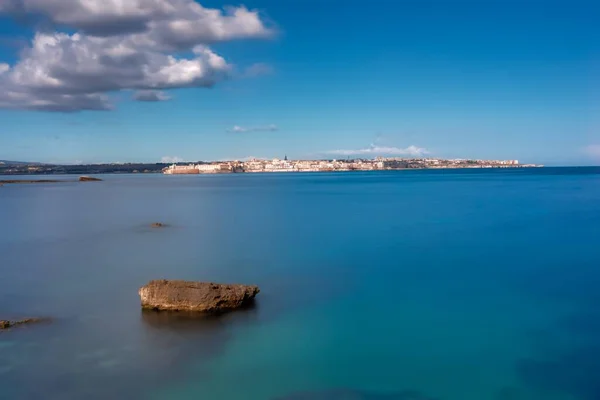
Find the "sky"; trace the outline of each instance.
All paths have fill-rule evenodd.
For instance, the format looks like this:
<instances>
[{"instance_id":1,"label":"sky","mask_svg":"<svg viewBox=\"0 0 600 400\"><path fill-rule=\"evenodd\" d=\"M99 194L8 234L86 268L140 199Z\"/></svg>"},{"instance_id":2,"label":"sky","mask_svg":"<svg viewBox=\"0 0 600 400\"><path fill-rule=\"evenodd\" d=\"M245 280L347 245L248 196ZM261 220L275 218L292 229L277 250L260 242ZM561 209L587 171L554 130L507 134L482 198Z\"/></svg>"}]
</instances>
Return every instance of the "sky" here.
<instances>
[{"instance_id":1,"label":"sky","mask_svg":"<svg viewBox=\"0 0 600 400\"><path fill-rule=\"evenodd\" d=\"M242 3L207 0L0 0L0 159L56 163L159 162L264 158L336 158L377 156L506 159L549 165L600 165L600 5L597 1L507 0L369 0L246 0Z\"/></svg>"}]
</instances>

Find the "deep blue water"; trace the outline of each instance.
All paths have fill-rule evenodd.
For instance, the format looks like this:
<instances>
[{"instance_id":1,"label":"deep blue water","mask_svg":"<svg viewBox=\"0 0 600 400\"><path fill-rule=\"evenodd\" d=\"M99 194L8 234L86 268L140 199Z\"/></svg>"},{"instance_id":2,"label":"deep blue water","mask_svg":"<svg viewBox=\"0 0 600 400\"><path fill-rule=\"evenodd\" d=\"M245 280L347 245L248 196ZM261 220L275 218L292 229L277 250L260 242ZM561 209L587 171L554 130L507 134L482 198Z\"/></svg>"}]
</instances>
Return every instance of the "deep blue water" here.
<instances>
[{"instance_id":1,"label":"deep blue water","mask_svg":"<svg viewBox=\"0 0 600 400\"><path fill-rule=\"evenodd\" d=\"M0 317L50 316L55 322L0 332L0 397L15 399L226 399L567 400L600 400L600 168L544 168L540 169L188 176L126 175L103 176L105 182L0 186ZM186 319L171 314L141 313L137 289L155 277L259 284L262 290L255 308L214 319ZM171 225L163 230L147 227L155 220Z\"/></svg>"}]
</instances>

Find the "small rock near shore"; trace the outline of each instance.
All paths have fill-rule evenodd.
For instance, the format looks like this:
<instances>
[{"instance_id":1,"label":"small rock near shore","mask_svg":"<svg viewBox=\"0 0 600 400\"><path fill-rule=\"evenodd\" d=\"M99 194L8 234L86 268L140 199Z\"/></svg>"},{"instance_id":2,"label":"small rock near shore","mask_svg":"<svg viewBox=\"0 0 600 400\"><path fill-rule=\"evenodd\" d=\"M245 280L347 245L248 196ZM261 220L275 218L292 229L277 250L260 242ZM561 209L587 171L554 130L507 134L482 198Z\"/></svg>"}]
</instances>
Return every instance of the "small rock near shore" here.
<instances>
[{"instance_id":1,"label":"small rock near shore","mask_svg":"<svg viewBox=\"0 0 600 400\"><path fill-rule=\"evenodd\" d=\"M80 182L87 182L98 181L102 181L102 179L88 176L81 176L79 179Z\"/></svg>"},{"instance_id":2,"label":"small rock near shore","mask_svg":"<svg viewBox=\"0 0 600 400\"><path fill-rule=\"evenodd\" d=\"M159 228L166 227L167 225L163 223L159 222L155 222L151 224L150 227L155 228Z\"/></svg>"},{"instance_id":3,"label":"small rock near shore","mask_svg":"<svg viewBox=\"0 0 600 400\"><path fill-rule=\"evenodd\" d=\"M18 325L30 324L35 323L46 322L50 320L47 318L27 318L23 319L14 321L6 320L0 320L0 330L4 329L8 329L14 327Z\"/></svg>"},{"instance_id":4,"label":"small rock near shore","mask_svg":"<svg viewBox=\"0 0 600 400\"><path fill-rule=\"evenodd\" d=\"M234 284L219 284L207 282L199 282L176 280L154 280L139 289L142 308L146 309L178 311L190 311L214 314L219 314L235 310L251 304L260 290L257 286Z\"/></svg>"}]
</instances>

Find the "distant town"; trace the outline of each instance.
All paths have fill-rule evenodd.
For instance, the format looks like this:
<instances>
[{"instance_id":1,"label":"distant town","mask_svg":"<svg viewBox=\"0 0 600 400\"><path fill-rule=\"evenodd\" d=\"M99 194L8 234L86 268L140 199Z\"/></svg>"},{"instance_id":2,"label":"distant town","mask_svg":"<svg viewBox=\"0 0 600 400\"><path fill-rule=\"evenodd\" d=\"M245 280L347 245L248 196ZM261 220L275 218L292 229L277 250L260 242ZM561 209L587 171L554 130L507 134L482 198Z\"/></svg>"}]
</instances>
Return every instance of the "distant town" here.
<instances>
[{"instance_id":1,"label":"distant town","mask_svg":"<svg viewBox=\"0 0 600 400\"><path fill-rule=\"evenodd\" d=\"M245 161L229 161L181 165L175 164L166 167L163 172L170 175L183 174L247 173L274 172L317 172L350 171L395 170L414 169L473 168L511 168L534 167L539 166L532 164L521 164L516 160L482 160L419 158L415 159L378 157L373 159L319 160L289 160L285 156L284 159L265 160L261 159L252 159Z\"/></svg>"},{"instance_id":2,"label":"distant town","mask_svg":"<svg viewBox=\"0 0 600 400\"><path fill-rule=\"evenodd\" d=\"M249 173L288 172L316 172L349 171L397 170L414 169L503 168L514 168L537 167L542 165L528 164L522 164L515 160L438 159L434 158L394 158L378 157L374 159L290 160L285 157L281 159L252 159L244 161L223 161L167 164L168 163L116 163L98 164L64 165L4 161L0 161L0 175L42 175L65 174L78 174L82 175L120 173L162 173L170 175L190 174Z\"/></svg>"}]
</instances>

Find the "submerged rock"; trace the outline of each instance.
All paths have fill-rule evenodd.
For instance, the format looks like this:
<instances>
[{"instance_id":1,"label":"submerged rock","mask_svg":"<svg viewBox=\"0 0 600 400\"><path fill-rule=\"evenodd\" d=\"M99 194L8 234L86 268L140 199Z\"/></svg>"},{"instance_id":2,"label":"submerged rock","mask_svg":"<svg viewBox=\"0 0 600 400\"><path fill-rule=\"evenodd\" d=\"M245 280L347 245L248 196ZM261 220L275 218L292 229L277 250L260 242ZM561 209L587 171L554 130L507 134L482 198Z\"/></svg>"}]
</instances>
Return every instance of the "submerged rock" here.
<instances>
[{"instance_id":1,"label":"submerged rock","mask_svg":"<svg viewBox=\"0 0 600 400\"><path fill-rule=\"evenodd\" d=\"M218 314L234 310L251 304L260 290L257 286L221 284L206 282L199 282L176 280L154 280L139 289L142 308L146 309L180 311L189 311Z\"/></svg>"},{"instance_id":2,"label":"submerged rock","mask_svg":"<svg viewBox=\"0 0 600 400\"><path fill-rule=\"evenodd\" d=\"M48 322L50 320L47 318L25 318L25 319L13 321L7 320L0 320L0 329L7 329L20 325L36 323L44 322Z\"/></svg>"},{"instance_id":3,"label":"submerged rock","mask_svg":"<svg viewBox=\"0 0 600 400\"><path fill-rule=\"evenodd\" d=\"M80 182L100 181L102 181L102 179L88 176L81 176L79 179Z\"/></svg>"}]
</instances>

